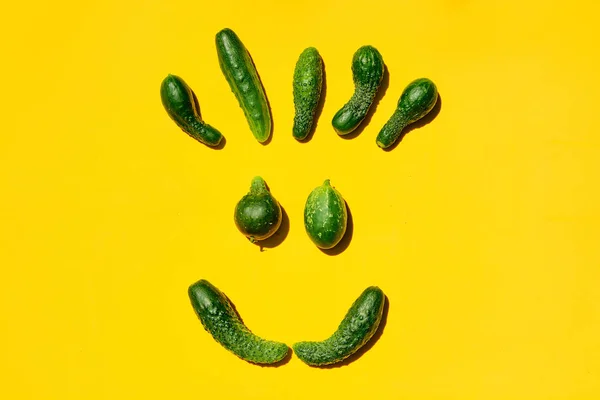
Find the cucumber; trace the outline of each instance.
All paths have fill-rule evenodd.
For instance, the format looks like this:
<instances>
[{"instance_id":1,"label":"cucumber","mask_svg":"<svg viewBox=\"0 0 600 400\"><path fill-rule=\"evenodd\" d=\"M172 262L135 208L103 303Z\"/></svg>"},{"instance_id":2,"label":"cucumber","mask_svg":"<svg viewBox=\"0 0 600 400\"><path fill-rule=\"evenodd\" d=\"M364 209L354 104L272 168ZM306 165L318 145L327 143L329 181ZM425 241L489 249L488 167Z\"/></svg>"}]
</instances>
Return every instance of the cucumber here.
<instances>
[{"instance_id":1,"label":"cucumber","mask_svg":"<svg viewBox=\"0 0 600 400\"><path fill-rule=\"evenodd\" d=\"M330 249L336 246L344 236L346 230L348 217L347 213L346 204L340 192L331 186L329 178L323 184L312 191L306 201L304 213L304 220L306 232L315 245L322 249Z\"/></svg>"},{"instance_id":2,"label":"cucumber","mask_svg":"<svg viewBox=\"0 0 600 400\"><path fill-rule=\"evenodd\" d=\"M334 334L326 340L318 342L302 342L296 343L292 347L296 355L305 363L312 366L320 366L334 364L342 361L354 353L369 341L369 340L377 330L382 318L385 301L385 295L379 287L371 286L366 289L354 302Z\"/></svg>"},{"instance_id":3,"label":"cucumber","mask_svg":"<svg viewBox=\"0 0 600 400\"><path fill-rule=\"evenodd\" d=\"M302 52L296 64L293 79L293 92L295 111L293 130L293 135L296 139L301 140L305 139L310 132L314 124L317 110L321 96L323 81L323 61L317 49L313 47L309 47Z\"/></svg>"},{"instance_id":4,"label":"cucumber","mask_svg":"<svg viewBox=\"0 0 600 400\"><path fill-rule=\"evenodd\" d=\"M253 134L260 143L264 143L270 136L272 124L271 114L264 89L249 53L237 35L230 29L226 28L216 34L216 46L220 67L231 89L235 95L244 113Z\"/></svg>"},{"instance_id":5,"label":"cucumber","mask_svg":"<svg viewBox=\"0 0 600 400\"><path fill-rule=\"evenodd\" d=\"M351 98L335 115L332 121L332 125L339 135L345 135L355 130L365 118L369 109L373 102L382 80L385 66L381 55L378 50L371 46L363 46L356 51L353 57L352 64L353 82L354 80L355 90Z\"/></svg>"},{"instance_id":6,"label":"cucumber","mask_svg":"<svg viewBox=\"0 0 600 400\"><path fill-rule=\"evenodd\" d=\"M282 360L289 352L288 346L283 343L266 340L255 335L244 325L226 296L218 289L206 280L201 280L189 286L188 293L192 305L206 331L210 333L218 343L242 359L256 364L272 364Z\"/></svg>"},{"instance_id":7,"label":"cucumber","mask_svg":"<svg viewBox=\"0 0 600 400\"><path fill-rule=\"evenodd\" d=\"M160 91L162 103L169 116L177 125L181 129L193 138L200 142L213 147L219 145L223 137L219 131L202 121L199 111L199 107L194 96L193 92L183 79L177 76L169 74L162 82Z\"/></svg>"},{"instance_id":8,"label":"cucumber","mask_svg":"<svg viewBox=\"0 0 600 400\"><path fill-rule=\"evenodd\" d=\"M381 148L387 148L394 144L400 136L403 129L408 125L426 116L434 107L438 98L438 92L435 84L430 80L426 78L421 78L413 81L405 88L397 104L397 108L392 116L386 123L379 133L376 140L377 145Z\"/></svg>"},{"instance_id":9,"label":"cucumber","mask_svg":"<svg viewBox=\"0 0 600 400\"><path fill-rule=\"evenodd\" d=\"M234 214L234 220L236 225L240 232L246 236L253 243L266 239L271 236L279 229L282 219L282 213L281 208L278 202L269 191L264 180L259 175L252 180L249 192L237 203Z\"/></svg>"}]
</instances>

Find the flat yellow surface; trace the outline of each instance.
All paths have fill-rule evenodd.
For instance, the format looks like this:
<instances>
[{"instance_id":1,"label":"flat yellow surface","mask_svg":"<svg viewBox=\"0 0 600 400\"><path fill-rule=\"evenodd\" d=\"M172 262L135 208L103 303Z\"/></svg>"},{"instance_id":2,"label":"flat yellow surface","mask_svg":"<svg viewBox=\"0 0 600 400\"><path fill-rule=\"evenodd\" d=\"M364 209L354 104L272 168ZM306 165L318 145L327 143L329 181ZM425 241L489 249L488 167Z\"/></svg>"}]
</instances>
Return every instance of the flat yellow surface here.
<instances>
[{"instance_id":1,"label":"flat yellow surface","mask_svg":"<svg viewBox=\"0 0 600 400\"><path fill-rule=\"evenodd\" d=\"M0 399L600 399L600 156L598 22L600 7L593 1L297 1L106 1L10 2L2 11L2 117L0 128ZM288 343L325 338L334 331L353 300L369 285L380 285L390 300L383 334L363 356L337 369L314 369L295 358L275 369L247 364L222 348L203 329L187 300L187 286L203 277L227 293L248 325L258 335ZM225 26L236 31L251 53L266 88L274 120L273 140L264 147L253 138L243 115L218 66L213 36ZM330 119L353 91L349 60L356 49L366 43L379 48L389 71L389 83L367 127L354 139L340 139L331 128ZM344 194L353 215L353 233L347 249L336 256L322 253L309 240L302 225L305 198L327 177ZM289 231L278 245L261 252L237 231L231 215L254 175L262 175L289 216ZM307 46L317 46L326 64L327 91L323 111L312 141L300 145L291 136L293 112L291 79L297 56ZM409 133L393 151L384 152L375 145L375 135L391 114L406 83L423 75L437 83L442 99L441 111L431 123ZM212 150L184 135L168 117L160 103L159 84L169 72L182 76L196 92L204 118L228 138L224 149Z\"/></svg>"}]
</instances>

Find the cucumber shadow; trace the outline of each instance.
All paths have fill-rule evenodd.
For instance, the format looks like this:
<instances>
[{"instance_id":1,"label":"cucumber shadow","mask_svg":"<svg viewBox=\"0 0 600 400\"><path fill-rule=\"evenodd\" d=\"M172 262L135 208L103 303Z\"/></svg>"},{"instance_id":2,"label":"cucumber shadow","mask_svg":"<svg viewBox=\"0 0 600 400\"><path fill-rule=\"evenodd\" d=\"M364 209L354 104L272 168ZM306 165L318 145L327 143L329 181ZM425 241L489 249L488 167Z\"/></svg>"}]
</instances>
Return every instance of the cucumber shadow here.
<instances>
[{"instance_id":1,"label":"cucumber shadow","mask_svg":"<svg viewBox=\"0 0 600 400\"><path fill-rule=\"evenodd\" d=\"M372 104L363 120L355 130L345 135L337 135L341 138L346 140L350 140L355 138L361 134L371 122L372 118L376 111L380 102L385 95L389 86L389 72L387 67L384 63L384 72L380 86L374 99Z\"/></svg>"},{"instance_id":2,"label":"cucumber shadow","mask_svg":"<svg viewBox=\"0 0 600 400\"><path fill-rule=\"evenodd\" d=\"M282 215L282 219L281 224L278 230L270 237L261 241L257 241L256 245L260 247L260 252L265 251L265 249L269 249L274 248L278 246L285 240L289 233L290 227L290 223L288 215L283 206L280 205Z\"/></svg>"},{"instance_id":3,"label":"cucumber shadow","mask_svg":"<svg viewBox=\"0 0 600 400\"><path fill-rule=\"evenodd\" d=\"M330 249L319 249L325 254L331 256L335 256L340 254L346 250L349 246L352 240L353 235L354 225L352 213L350 208L347 202L345 202L347 213L347 226L344 235L338 244L334 247Z\"/></svg>"},{"instance_id":4,"label":"cucumber shadow","mask_svg":"<svg viewBox=\"0 0 600 400\"><path fill-rule=\"evenodd\" d=\"M396 148L406 135L412 131L418 129L427 125L433 121L438 115L441 111L442 107L442 97L438 92L438 97L436 103L430 112L424 117L405 127L396 141L389 147L382 150L387 152L391 151Z\"/></svg>"},{"instance_id":5,"label":"cucumber shadow","mask_svg":"<svg viewBox=\"0 0 600 400\"><path fill-rule=\"evenodd\" d=\"M321 118L325 103L325 99L327 90L326 67L324 61L322 60L323 69L322 82L321 94L319 99L319 103L316 110L314 120L313 126L308 134L305 138L301 140L296 139L300 143L307 143L313 138L314 134L318 127L320 119Z\"/></svg>"},{"instance_id":6,"label":"cucumber shadow","mask_svg":"<svg viewBox=\"0 0 600 400\"><path fill-rule=\"evenodd\" d=\"M348 365L354 362L360 358L374 346L382 336L386 326L389 308L389 299L386 294L385 298L385 302L380 323L376 331L369 341L357 351L350 356L344 360L338 363L334 364L321 366L317 366L316 368L323 369L331 369L340 368Z\"/></svg>"},{"instance_id":7,"label":"cucumber shadow","mask_svg":"<svg viewBox=\"0 0 600 400\"><path fill-rule=\"evenodd\" d=\"M190 88L192 94L194 105L195 110L200 120L206 123L202 118L201 113L199 101L194 91ZM217 146L205 146L210 149L215 150L220 150L224 148L226 144L226 139L224 135L223 136L220 142ZM217 129L219 128L214 128Z\"/></svg>"}]
</instances>

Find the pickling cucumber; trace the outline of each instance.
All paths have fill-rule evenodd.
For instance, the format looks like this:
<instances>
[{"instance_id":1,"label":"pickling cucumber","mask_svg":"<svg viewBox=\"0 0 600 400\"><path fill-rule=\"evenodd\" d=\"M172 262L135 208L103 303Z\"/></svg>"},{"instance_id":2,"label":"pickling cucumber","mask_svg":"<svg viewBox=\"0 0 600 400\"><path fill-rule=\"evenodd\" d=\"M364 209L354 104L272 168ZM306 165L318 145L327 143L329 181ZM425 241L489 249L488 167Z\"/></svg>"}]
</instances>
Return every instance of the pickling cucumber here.
<instances>
[{"instance_id":1,"label":"pickling cucumber","mask_svg":"<svg viewBox=\"0 0 600 400\"><path fill-rule=\"evenodd\" d=\"M329 178L322 185L314 189L308 197L305 205L304 216L305 229L309 237L318 248L325 249L330 249L336 246L344 236L347 226L347 221L348 217L347 213L346 204L340 192L331 186Z\"/></svg>"},{"instance_id":2,"label":"pickling cucumber","mask_svg":"<svg viewBox=\"0 0 600 400\"><path fill-rule=\"evenodd\" d=\"M231 89L235 95L244 113L253 134L260 143L264 143L270 136L272 124L271 114L265 92L254 64L247 49L236 34L231 29L225 28L216 34L216 48L220 67Z\"/></svg>"},{"instance_id":3,"label":"pickling cucumber","mask_svg":"<svg viewBox=\"0 0 600 400\"><path fill-rule=\"evenodd\" d=\"M352 71L355 90L351 98L335 115L332 121L332 125L339 135L345 135L355 130L365 118L369 109L370 108L379 89L384 75L385 66L381 55L378 50L371 46L363 46L356 51L352 60Z\"/></svg>"},{"instance_id":4,"label":"pickling cucumber","mask_svg":"<svg viewBox=\"0 0 600 400\"><path fill-rule=\"evenodd\" d=\"M379 287L371 286L366 289L355 301L340 324L336 332L326 340L318 342L308 341L296 343L292 347L296 355L305 363L312 366L320 366L334 364L342 361L354 353L367 343L377 330L382 318L385 301L385 295Z\"/></svg>"},{"instance_id":5,"label":"pickling cucumber","mask_svg":"<svg viewBox=\"0 0 600 400\"><path fill-rule=\"evenodd\" d=\"M268 189L264 180L259 175L252 180L249 192L237 203L234 214L234 220L239 231L245 235L252 243L266 239L274 234L280 227L282 220L282 213L280 205Z\"/></svg>"},{"instance_id":6,"label":"pickling cucumber","mask_svg":"<svg viewBox=\"0 0 600 400\"><path fill-rule=\"evenodd\" d=\"M162 82L160 91L162 103L169 116L177 125L181 129L193 138L209 146L213 147L219 145L223 137L219 131L202 121L196 101L191 88L187 85L183 79L177 76L169 74Z\"/></svg>"},{"instance_id":7,"label":"pickling cucumber","mask_svg":"<svg viewBox=\"0 0 600 400\"><path fill-rule=\"evenodd\" d=\"M293 135L297 140L302 140L306 138L310 132L314 124L317 110L320 100L323 82L323 61L317 49L313 47L309 47L301 53L295 67L293 82L293 92L295 111L293 130Z\"/></svg>"},{"instance_id":8,"label":"pickling cucumber","mask_svg":"<svg viewBox=\"0 0 600 400\"><path fill-rule=\"evenodd\" d=\"M243 324L227 297L218 289L206 280L201 280L189 286L188 293L191 303L205 330L211 334L214 339L224 347L242 359L256 364L273 364L285 358L289 351L288 346L283 343L266 340L255 335Z\"/></svg>"},{"instance_id":9,"label":"pickling cucumber","mask_svg":"<svg viewBox=\"0 0 600 400\"><path fill-rule=\"evenodd\" d=\"M438 98L438 93L436 85L430 80L426 78L421 78L411 82L404 90L397 104L397 109L378 134L376 141L377 145L382 148L387 148L394 144L400 136L403 129L408 125L415 122L428 114L434 107Z\"/></svg>"}]
</instances>

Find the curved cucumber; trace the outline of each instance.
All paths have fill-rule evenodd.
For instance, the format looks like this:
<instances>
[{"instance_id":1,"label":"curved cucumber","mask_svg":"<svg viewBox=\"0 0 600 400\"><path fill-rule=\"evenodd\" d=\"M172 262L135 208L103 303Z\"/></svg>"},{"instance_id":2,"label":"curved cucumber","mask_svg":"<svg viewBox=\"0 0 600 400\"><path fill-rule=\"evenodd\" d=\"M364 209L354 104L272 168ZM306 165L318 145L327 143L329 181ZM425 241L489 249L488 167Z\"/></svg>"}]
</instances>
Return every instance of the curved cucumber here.
<instances>
[{"instance_id":1,"label":"curved cucumber","mask_svg":"<svg viewBox=\"0 0 600 400\"><path fill-rule=\"evenodd\" d=\"M180 77L169 74L162 82L160 91L162 103L170 118L185 132L193 138L209 146L217 146L221 141L223 137L221 133L210 125L204 123L201 118L198 105L191 89Z\"/></svg>"},{"instance_id":2,"label":"curved cucumber","mask_svg":"<svg viewBox=\"0 0 600 400\"><path fill-rule=\"evenodd\" d=\"M385 295L377 286L367 287L355 301L340 324L336 332L326 340L319 342L300 342L293 345L293 349L297 356L308 365L319 366L332 364L340 362L354 353L360 348L365 345L377 330L382 318L385 301Z\"/></svg>"},{"instance_id":3,"label":"curved cucumber","mask_svg":"<svg viewBox=\"0 0 600 400\"><path fill-rule=\"evenodd\" d=\"M305 139L312 129L321 94L323 81L323 62L316 48L310 47L302 52L296 64L293 80L293 92L295 112L293 131L293 135L296 139L301 140Z\"/></svg>"},{"instance_id":4,"label":"curved cucumber","mask_svg":"<svg viewBox=\"0 0 600 400\"><path fill-rule=\"evenodd\" d=\"M283 343L265 340L253 334L242 322L234 310L227 297L218 289L206 280L200 280L189 287L188 294L194 309L206 331L210 333L216 341L228 350L247 361L259 364L272 364L282 360L288 354L289 348Z\"/></svg>"},{"instance_id":5,"label":"curved cucumber","mask_svg":"<svg viewBox=\"0 0 600 400\"><path fill-rule=\"evenodd\" d=\"M384 73L385 66L381 55L378 50L371 46L363 46L356 51L353 57L352 64L353 79L355 87L354 93L350 100L336 113L331 123L339 135L345 135L355 130L365 118L380 86Z\"/></svg>"},{"instance_id":6,"label":"curved cucumber","mask_svg":"<svg viewBox=\"0 0 600 400\"><path fill-rule=\"evenodd\" d=\"M323 184L312 191L306 201L304 213L304 220L306 232L315 245L322 249L330 249L337 245L343 237L346 231L348 215L347 214L346 204L340 192L331 186L329 178Z\"/></svg>"},{"instance_id":7,"label":"curved cucumber","mask_svg":"<svg viewBox=\"0 0 600 400\"><path fill-rule=\"evenodd\" d=\"M282 220L282 213L281 208L278 202L269 191L264 180L259 176L252 179L250 191L237 203L234 214L234 220L239 230L253 243L259 240L263 240L273 235L280 227Z\"/></svg>"},{"instance_id":8,"label":"curved cucumber","mask_svg":"<svg viewBox=\"0 0 600 400\"><path fill-rule=\"evenodd\" d=\"M426 78L420 78L410 83L404 90L397 104L397 109L378 134L376 141L377 145L382 148L386 148L394 144L399 137L403 129L408 125L426 116L434 107L438 98L438 92L435 84L430 80Z\"/></svg>"},{"instance_id":9,"label":"curved cucumber","mask_svg":"<svg viewBox=\"0 0 600 400\"><path fill-rule=\"evenodd\" d=\"M216 34L216 46L220 67L230 87L244 112L251 130L256 139L261 143L265 142L270 136L272 124L270 111L264 89L252 60L247 50L237 35L230 29L226 28Z\"/></svg>"}]
</instances>

